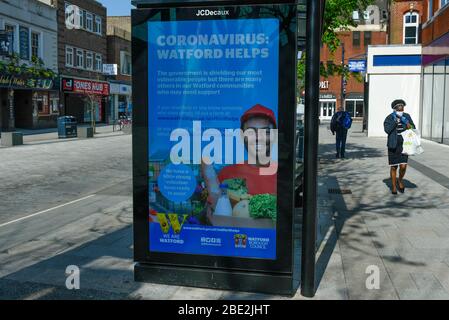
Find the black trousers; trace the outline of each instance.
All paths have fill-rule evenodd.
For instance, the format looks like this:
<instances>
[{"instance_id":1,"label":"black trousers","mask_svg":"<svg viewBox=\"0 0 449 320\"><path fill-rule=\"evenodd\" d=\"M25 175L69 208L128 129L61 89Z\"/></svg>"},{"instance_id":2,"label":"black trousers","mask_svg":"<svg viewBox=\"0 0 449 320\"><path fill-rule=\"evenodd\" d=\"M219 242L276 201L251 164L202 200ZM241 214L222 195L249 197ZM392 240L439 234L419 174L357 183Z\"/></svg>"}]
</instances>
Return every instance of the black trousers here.
<instances>
[{"instance_id":1,"label":"black trousers","mask_svg":"<svg viewBox=\"0 0 449 320\"><path fill-rule=\"evenodd\" d=\"M344 129L337 129L336 134L336 147L337 155L343 157L345 156L346 145L348 130Z\"/></svg>"}]
</instances>

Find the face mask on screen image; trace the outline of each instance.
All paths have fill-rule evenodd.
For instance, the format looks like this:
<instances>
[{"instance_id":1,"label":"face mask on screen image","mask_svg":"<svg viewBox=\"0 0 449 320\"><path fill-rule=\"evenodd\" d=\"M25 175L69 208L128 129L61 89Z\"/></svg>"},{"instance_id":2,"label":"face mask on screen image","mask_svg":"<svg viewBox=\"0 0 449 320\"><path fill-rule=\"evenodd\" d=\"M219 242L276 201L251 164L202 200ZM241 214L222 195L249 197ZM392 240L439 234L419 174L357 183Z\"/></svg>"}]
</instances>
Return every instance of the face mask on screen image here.
<instances>
[{"instance_id":1,"label":"face mask on screen image","mask_svg":"<svg viewBox=\"0 0 449 320\"><path fill-rule=\"evenodd\" d=\"M404 113L405 112L396 111L396 115L399 117L402 117Z\"/></svg>"}]
</instances>

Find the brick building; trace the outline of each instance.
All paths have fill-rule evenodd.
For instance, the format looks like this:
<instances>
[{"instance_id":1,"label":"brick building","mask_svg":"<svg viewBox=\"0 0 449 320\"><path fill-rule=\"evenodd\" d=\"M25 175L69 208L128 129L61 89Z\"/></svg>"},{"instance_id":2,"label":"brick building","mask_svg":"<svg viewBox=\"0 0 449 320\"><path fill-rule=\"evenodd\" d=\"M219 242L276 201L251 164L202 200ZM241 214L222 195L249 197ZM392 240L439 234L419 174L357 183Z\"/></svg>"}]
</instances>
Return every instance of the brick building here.
<instances>
[{"instance_id":1,"label":"brick building","mask_svg":"<svg viewBox=\"0 0 449 320\"><path fill-rule=\"evenodd\" d=\"M106 35L107 25L107 17L106 8L95 0L57 0L58 10L58 50L59 70L61 77L61 108L63 114L75 116L80 123L92 121L92 117L98 122L104 122L108 119L107 100L109 93L109 85L103 73L103 64L107 58L107 39Z\"/></svg>"},{"instance_id":2,"label":"brick building","mask_svg":"<svg viewBox=\"0 0 449 320\"><path fill-rule=\"evenodd\" d=\"M116 75L109 77L111 93L110 98L111 117L110 121L116 120L119 116L130 115L132 108L132 97L131 76L132 72L131 49L131 24L130 17L108 17L107 38L107 42L108 64L116 65Z\"/></svg>"},{"instance_id":3,"label":"brick building","mask_svg":"<svg viewBox=\"0 0 449 320\"><path fill-rule=\"evenodd\" d=\"M326 64L330 62L341 65L343 61L343 49L344 51L344 63L348 64L349 60L366 60L368 46L385 45L415 45L421 43L421 27L423 20L423 0L415 1L404 0L388 1L376 1L374 5L367 7L363 12L353 12L353 18L358 24L357 28L352 28L348 31L339 33L342 46L332 56L326 46L321 49L321 61ZM366 118L368 101L368 95L366 83L358 81L352 77L346 80L346 89L342 90L344 80L340 77L330 77L321 81L321 110L320 119L330 119L338 107L342 106L356 118Z\"/></svg>"},{"instance_id":4,"label":"brick building","mask_svg":"<svg viewBox=\"0 0 449 320\"><path fill-rule=\"evenodd\" d=\"M367 49L368 45L387 44L387 1L377 1L375 5L367 7L365 11L361 12L355 11L352 18L358 23L358 27L339 33L339 38L342 44L340 48L332 55L326 45L321 48L321 62L325 64L333 63L337 65L348 64L350 60L366 60ZM366 113L365 106L365 97L366 93L364 81L359 81L355 78L343 79L339 76L332 76L326 79L322 77L320 85L320 120L330 120L338 107L343 106L354 118L363 119Z\"/></svg>"},{"instance_id":5,"label":"brick building","mask_svg":"<svg viewBox=\"0 0 449 320\"><path fill-rule=\"evenodd\" d=\"M417 44L421 43L421 27L423 20L423 1L395 0L390 4L389 13L390 11L388 27L388 44Z\"/></svg>"},{"instance_id":6,"label":"brick building","mask_svg":"<svg viewBox=\"0 0 449 320\"><path fill-rule=\"evenodd\" d=\"M422 85L421 118L420 125L423 137L441 143L449 144L449 0L427 0L423 2L423 19L422 32L423 54L422 62L423 66Z\"/></svg>"}]
</instances>

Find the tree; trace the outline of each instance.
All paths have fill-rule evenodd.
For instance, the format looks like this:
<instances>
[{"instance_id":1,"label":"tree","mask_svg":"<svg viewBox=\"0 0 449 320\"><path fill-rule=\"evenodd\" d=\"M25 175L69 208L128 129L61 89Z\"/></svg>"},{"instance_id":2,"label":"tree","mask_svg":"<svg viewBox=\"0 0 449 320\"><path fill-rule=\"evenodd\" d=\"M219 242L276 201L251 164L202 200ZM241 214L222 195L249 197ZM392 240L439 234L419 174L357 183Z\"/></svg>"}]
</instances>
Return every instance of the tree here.
<instances>
[{"instance_id":1,"label":"tree","mask_svg":"<svg viewBox=\"0 0 449 320\"><path fill-rule=\"evenodd\" d=\"M328 47L330 52L333 54L341 45L338 33L344 31L349 31L351 27L357 27L357 23L353 19L353 11L363 12L367 7L375 2L374 0L327 0L324 13L322 43ZM321 62L320 69L320 74L326 78L333 75L343 75L347 78L351 76L362 82L360 74L350 72L347 66L334 64L325 65ZM302 54L301 58L298 62L298 71L299 85L302 87L304 83L305 75L305 69L306 55Z\"/></svg>"}]
</instances>

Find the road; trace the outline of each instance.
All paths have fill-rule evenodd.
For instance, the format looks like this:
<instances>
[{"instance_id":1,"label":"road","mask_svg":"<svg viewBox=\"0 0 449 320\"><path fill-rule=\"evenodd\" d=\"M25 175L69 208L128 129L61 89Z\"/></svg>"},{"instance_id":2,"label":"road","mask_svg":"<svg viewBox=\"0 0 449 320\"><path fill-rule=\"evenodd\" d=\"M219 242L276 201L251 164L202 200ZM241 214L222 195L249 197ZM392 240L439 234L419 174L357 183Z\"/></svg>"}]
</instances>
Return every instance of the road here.
<instances>
[{"instance_id":1,"label":"road","mask_svg":"<svg viewBox=\"0 0 449 320\"><path fill-rule=\"evenodd\" d=\"M131 136L127 135L116 136L90 140L58 141L51 143L0 149L0 224L60 205L98 192L102 190L116 185L130 183L132 166L131 143Z\"/></svg>"},{"instance_id":2,"label":"road","mask_svg":"<svg viewBox=\"0 0 449 320\"><path fill-rule=\"evenodd\" d=\"M54 141L18 147L0 149L0 277L8 276L14 278L14 273L40 262L47 260L56 255L131 225L132 190L131 186L132 170L131 135L115 135L87 140ZM16 283L8 286L8 280L3 279L2 289L9 289L6 298L10 297L12 289L19 289L25 287ZM20 280L20 284L31 280L31 275L25 275ZM82 258L74 258L71 264L79 264Z\"/></svg>"}]
</instances>

